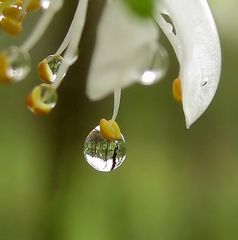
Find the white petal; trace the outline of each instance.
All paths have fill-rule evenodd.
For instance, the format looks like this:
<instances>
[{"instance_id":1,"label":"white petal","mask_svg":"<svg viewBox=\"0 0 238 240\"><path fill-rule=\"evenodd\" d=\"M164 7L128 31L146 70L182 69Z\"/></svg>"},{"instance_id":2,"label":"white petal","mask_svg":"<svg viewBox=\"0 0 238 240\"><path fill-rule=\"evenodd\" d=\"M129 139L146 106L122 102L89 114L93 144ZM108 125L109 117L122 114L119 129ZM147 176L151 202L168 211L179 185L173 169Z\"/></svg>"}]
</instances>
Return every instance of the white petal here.
<instances>
[{"instance_id":1,"label":"white petal","mask_svg":"<svg viewBox=\"0 0 238 240\"><path fill-rule=\"evenodd\" d=\"M135 81L134 74L141 58L142 60L146 56L140 56L144 49L147 56L154 51L154 44L158 38L158 30L153 21L149 19L145 20L138 17L128 9L126 5L120 0L112 0L114 1L109 1L104 11L99 25L96 45L89 73L89 76L87 84L87 94L91 100L98 100L113 92L117 88L125 87L131 84Z\"/></svg>"},{"instance_id":2,"label":"white petal","mask_svg":"<svg viewBox=\"0 0 238 240\"><path fill-rule=\"evenodd\" d=\"M160 0L158 3L158 10L156 19L167 36L174 48L180 64L180 77L182 82L183 104L187 127L189 128L203 113L207 109L215 94L220 77L221 65L221 51L219 37L217 31L210 9L206 0ZM174 34L171 30L171 25L166 22L160 13L168 15L171 19L175 28L176 33Z\"/></svg>"}]
</instances>

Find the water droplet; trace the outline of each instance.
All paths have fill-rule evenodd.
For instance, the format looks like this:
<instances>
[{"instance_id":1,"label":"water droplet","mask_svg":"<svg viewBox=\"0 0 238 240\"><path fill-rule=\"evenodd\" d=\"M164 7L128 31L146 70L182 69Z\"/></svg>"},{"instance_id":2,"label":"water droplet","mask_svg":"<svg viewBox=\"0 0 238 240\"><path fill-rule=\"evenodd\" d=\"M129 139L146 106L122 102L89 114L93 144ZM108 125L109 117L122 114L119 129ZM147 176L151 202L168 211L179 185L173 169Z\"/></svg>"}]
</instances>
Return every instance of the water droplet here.
<instances>
[{"instance_id":1,"label":"water droplet","mask_svg":"<svg viewBox=\"0 0 238 240\"><path fill-rule=\"evenodd\" d=\"M138 55L137 63L136 63L138 67L136 73L136 78L141 84L146 85L151 85L156 83L162 79L166 74L168 69L168 55L166 50L162 45L158 44L150 45L151 46L148 45L143 47L143 48Z\"/></svg>"},{"instance_id":2,"label":"water droplet","mask_svg":"<svg viewBox=\"0 0 238 240\"><path fill-rule=\"evenodd\" d=\"M41 0L41 7L44 9L48 9L51 3L51 0Z\"/></svg>"},{"instance_id":3,"label":"water droplet","mask_svg":"<svg viewBox=\"0 0 238 240\"><path fill-rule=\"evenodd\" d=\"M34 113L42 115L48 114L56 105L57 101L57 95L56 91L51 85L47 84L42 84L40 85L35 87L29 96L27 100L27 104L29 109Z\"/></svg>"},{"instance_id":4,"label":"water droplet","mask_svg":"<svg viewBox=\"0 0 238 240\"><path fill-rule=\"evenodd\" d=\"M0 80L4 81L5 82L17 82L23 80L28 74L30 70L30 58L29 54L20 48L18 47L11 47L7 49L0 53L0 66L1 64L0 71Z\"/></svg>"},{"instance_id":5,"label":"water droplet","mask_svg":"<svg viewBox=\"0 0 238 240\"><path fill-rule=\"evenodd\" d=\"M117 168L122 164L126 157L126 143L124 138L122 134L121 135L121 139L119 140L108 140L103 137L100 132L100 127L98 126L90 132L86 139L84 147L84 155L88 163L95 169L102 172L109 172L116 169Z\"/></svg>"},{"instance_id":6,"label":"water droplet","mask_svg":"<svg viewBox=\"0 0 238 240\"><path fill-rule=\"evenodd\" d=\"M57 76L57 73L59 69L61 62L62 64L63 58L59 55L50 55L38 64L38 69L41 80L46 83L53 83Z\"/></svg>"}]
</instances>

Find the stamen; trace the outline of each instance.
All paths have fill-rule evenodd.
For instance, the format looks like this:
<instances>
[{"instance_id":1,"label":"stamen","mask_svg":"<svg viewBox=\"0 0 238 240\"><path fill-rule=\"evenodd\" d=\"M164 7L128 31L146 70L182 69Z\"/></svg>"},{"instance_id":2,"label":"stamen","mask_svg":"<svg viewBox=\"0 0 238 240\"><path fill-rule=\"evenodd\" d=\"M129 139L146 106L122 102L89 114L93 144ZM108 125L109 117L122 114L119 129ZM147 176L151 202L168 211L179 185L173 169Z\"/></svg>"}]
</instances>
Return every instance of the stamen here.
<instances>
[{"instance_id":1,"label":"stamen","mask_svg":"<svg viewBox=\"0 0 238 240\"><path fill-rule=\"evenodd\" d=\"M120 105L121 95L121 89L119 88L117 89L115 89L114 92L114 104L113 113L112 120L115 120L118 114L119 109Z\"/></svg>"},{"instance_id":2,"label":"stamen","mask_svg":"<svg viewBox=\"0 0 238 240\"><path fill-rule=\"evenodd\" d=\"M178 78L173 81L173 86L172 91L174 99L179 103L183 102L182 101L182 95L181 80Z\"/></svg>"},{"instance_id":3,"label":"stamen","mask_svg":"<svg viewBox=\"0 0 238 240\"><path fill-rule=\"evenodd\" d=\"M52 0L50 5L48 9L46 9L36 25L32 33L31 33L29 38L25 41L21 47L23 49L28 52L29 51L30 51L43 35L54 16L57 11L61 8L62 4L62 0Z\"/></svg>"},{"instance_id":4,"label":"stamen","mask_svg":"<svg viewBox=\"0 0 238 240\"><path fill-rule=\"evenodd\" d=\"M78 27L78 23L82 21L84 21L80 11L80 9L79 5L80 5L79 3L75 12L74 16L69 29L61 45L55 54L56 55L61 55L62 53L67 47L72 39L73 36L75 31Z\"/></svg>"},{"instance_id":5,"label":"stamen","mask_svg":"<svg viewBox=\"0 0 238 240\"><path fill-rule=\"evenodd\" d=\"M73 24L72 28L74 29L69 33L70 35L67 34L66 38L69 39L69 43L63 57L64 59L61 64L59 68L57 76L54 83L52 85L56 90L60 85L62 81L70 66L74 63L75 59L75 57L77 54L78 45L81 38L85 23L88 5L88 0L80 0L78 4L75 17L78 23L76 26L76 24L74 25L74 19L72 23ZM67 46L66 42L68 42L68 40L64 42Z\"/></svg>"},{"instance_id":6,"label":"stamen","mask_svg":"<svg viewBox=\"0 0 238 240\"><path fill-rule=\"evenodd\" d=\"M121 132L119 127L117 123L113 120L112 119L108 121L104 119L101 119L100 122L100 131L103 137L108 140L117 140L121 139Z\"/></svg>"}]
</instances>

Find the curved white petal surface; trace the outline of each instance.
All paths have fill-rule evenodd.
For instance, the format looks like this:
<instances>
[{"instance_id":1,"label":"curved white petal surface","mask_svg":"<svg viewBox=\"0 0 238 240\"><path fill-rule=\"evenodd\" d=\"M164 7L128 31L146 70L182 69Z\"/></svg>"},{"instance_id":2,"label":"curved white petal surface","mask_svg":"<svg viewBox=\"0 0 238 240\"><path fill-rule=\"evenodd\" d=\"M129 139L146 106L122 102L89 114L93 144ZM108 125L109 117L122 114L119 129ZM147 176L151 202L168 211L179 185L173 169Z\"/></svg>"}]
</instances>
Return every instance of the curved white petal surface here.
<instances>
[{"instance_id":1,"label":"curved white petal surface","mask_svg":"<svg viewBox=\"0 0 238 240\"><path fill-rule=\"evenodd\" d=\"M186 122L188 128L200 117L207 108L212 100L216 91L220 77L221 65L221 50L219 38L214 20L207 2L207 0L159 0L158 3L157 15L155 17L158 22L173 46L180 63L180 77L182 84L183 102L183 106ZM171 24L166 22L162 14L168 15L173 23L176 32L172 31Z\"/></svg>"},{"instance_id":2,"label":"curved white petal surface","mask_svg":"<svg viewBox=\"0 0 238 240\"><path fill-rule=\"evenodd\" d=\"M99 24L95 49L90 68L87 84L87 95L92 100L98 100L113 92L114 89L126 87L136 81L134 75L136 71L137 67L140 63L140 59L144 59L154 52L154 45L158 38L158 30L154 23L151 19L146 20L138 17L120 0L111 0L113 1L108 1ZM146 53L141 55L141 53Z\"/></svg>"}]
</instances>

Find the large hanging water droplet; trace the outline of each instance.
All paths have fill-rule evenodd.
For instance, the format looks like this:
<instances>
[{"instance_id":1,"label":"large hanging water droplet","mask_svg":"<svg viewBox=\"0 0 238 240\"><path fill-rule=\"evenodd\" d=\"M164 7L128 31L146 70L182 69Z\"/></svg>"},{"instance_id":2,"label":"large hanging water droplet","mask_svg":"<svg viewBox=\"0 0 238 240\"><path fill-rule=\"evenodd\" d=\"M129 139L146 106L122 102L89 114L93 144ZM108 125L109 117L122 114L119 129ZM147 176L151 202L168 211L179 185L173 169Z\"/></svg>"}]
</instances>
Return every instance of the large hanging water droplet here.
<instances>
[{"instance_id":1,"label":"large hanging water droplet","mask_svg":"<svg viewBox=\"0 0 238 240\"><path fill-rule=\"evenodd\" d=\"M84 148L84 155L88 163L95 169L102 172L109 172L116 169L117 168L122 164L126 157L126 143L124 138L122 134L121 135L121 139L119 140L108 140L104 138L101 134L99 125L97 127L90 132L85 141Z\"/></svg>"},{"instance_id":2,"label":"large hanging water droplet","mask_svg":"<svg viewBox=\"0 0 238 240\"><path fill-rule=\"evenodd\" d=\"M60 55L50 55L38 64L38 70L41 80L46 83L53 83L57 76L58 71L61 63L62 63L63 59Z\"/></svg>"},{"instance_id":3,"label":"large hanging water droplet","mask_svg":"<svg viewBox=\"0 0 238 240\"><path fill-rule=\"evenodd\" d=\"M0 80L4 82L17 82L23 80L28 74L30 70L30 58L29 54L20 48L18 47L9 47L9 48L0 53Z\"/></svg>"},{"instance_id":4,"label":"large hanging water droplet","mask_svg":"<svg viewBox=\"0 0 238 240\"><path fill-rule=\"evenodd\" d=\"M159 81L166 75L168 68L169 63L168 56L166 49L160 44L156 44L149 46L144 46L142 50L138 54L137 67L136 78L141 84L146 85L151 85L156 83Z\"/></svg>"}]
</instances>

